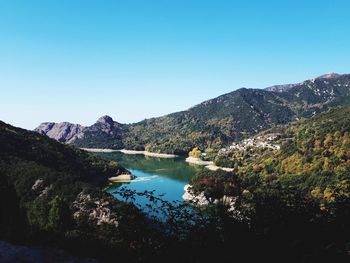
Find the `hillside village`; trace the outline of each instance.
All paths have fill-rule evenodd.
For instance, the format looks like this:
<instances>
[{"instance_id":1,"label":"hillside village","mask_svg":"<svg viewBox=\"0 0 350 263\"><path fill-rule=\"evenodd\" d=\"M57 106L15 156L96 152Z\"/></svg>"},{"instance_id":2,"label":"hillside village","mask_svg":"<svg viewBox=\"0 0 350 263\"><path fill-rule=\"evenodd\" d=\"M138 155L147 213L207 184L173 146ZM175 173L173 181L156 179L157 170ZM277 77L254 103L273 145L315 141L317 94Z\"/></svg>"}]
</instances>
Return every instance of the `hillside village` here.
<instances>
[{"instance_id":1,"label":"hillside village","mask_svg":"<svg viewBox=\"0 0 350 263\"><path fill-rule=\"evenodd\" d=\"M247 150L249 148L258 148L275 150L279 150L281 145L277 144L277 142L280 137L280 133L268 133L270 134L256 136L251 138L245 139L239 142L235 142L233 143L228 147L220 149L219 153L225 153L236 150L241 151Z\"/></svg>"}]
</instances>

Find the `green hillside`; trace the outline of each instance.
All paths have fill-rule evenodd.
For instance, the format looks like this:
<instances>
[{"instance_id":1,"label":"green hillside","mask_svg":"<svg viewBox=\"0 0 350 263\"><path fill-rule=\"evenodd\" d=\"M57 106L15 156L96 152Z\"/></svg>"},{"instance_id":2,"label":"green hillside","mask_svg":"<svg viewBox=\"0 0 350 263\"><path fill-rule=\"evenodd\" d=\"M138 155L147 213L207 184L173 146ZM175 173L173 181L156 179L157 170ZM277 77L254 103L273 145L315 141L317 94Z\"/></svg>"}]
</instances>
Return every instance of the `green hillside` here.
<instances>
[{"instance_id":1,"label":"green hillside","mask_svg":"<svg viewBox=\"0 0 350 263\"><path fill-rule=\"evenodd\" d=\"M215 173L204 172L194 178L194 188L198 191L205 191L209 195L214 194L218 196L234 192L242 197L251 195L257 198L268 193L275 195L277 199L294 196L318 204L320 211L338 214L341 210L333 211L337 206L338 202L342 204L350 199L350 106L344 106L316 116L308 120L298 122L279 129L280 135L278 141L281 145L281 149L264 151L251 156L244 150L249 162L237 163L234 173L225 173L216 180L210 180L216 178ZM237 158L239 150L226 153L228 158ZM231 190L230 184L232 180L238 181Z\"/></svg>"},{"instance_id":2,"label":"green hillside","mask_svg":"<svg viewBox=\"0 0 350 263\"><path fill-rule=\"evenodd\" d=\"M250 162L243 162L235 168L234 172L227 173L221 170L216 172L210 171L202 171L194 177L192 183L192 189L196 194L203 193L207 198L221 198L225 195L234 196L235 202L233 213L247 218L250 226L255 233L254 238L258 238L258 245L261 249L261 256L269 250L276 261L297 262L345 262L349 260L348 250L350 228L350 106L345 106L317 116L311 119L294 124L280 130L282 146L280 150L263 152L250 158ZM285 255L278 260L278 254Z\"/></svg>"}]
</instances>

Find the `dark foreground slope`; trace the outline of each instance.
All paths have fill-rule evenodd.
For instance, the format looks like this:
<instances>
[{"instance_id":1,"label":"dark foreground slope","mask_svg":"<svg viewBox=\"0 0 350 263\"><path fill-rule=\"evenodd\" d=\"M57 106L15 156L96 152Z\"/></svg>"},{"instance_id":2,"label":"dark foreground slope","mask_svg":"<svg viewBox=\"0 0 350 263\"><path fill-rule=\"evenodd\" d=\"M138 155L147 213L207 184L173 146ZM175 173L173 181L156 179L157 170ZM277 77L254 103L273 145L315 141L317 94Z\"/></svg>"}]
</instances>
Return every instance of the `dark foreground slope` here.
<instances>
[{"instance_id":1,"label":"dark foreground slope","mask_svg":"<svg viewBox=\"0 0 350 263\"><path fill-rule=\"evenodd\" d=\"M285 124L303 117L307 118L335 106L343 105L350 102L350 75L329 74L297 84L277 86L265 89L249 89L243 88L204 102L185 111L175 113L156 118L147 119L140 122L128 125L115 122L108 116L101 117L93 126L82 128L78 125L74 125L66 123L57 124L53 123L44 123L36 129L39 133L47 135L63 142L72 143L80 147L121 149L120 148L147 150L157 152L186 154L194 147L198 147L202 150L209 148L217 149L236 141L277 125Z\"/></svg>"},{"instance_id":2,"label":"dark foreground slope","mask_svg":"<svg viewBox=\"0 0 350 263\"><path fill-rule=\"evenodd\" d=\"M101 189L107 184L107 178L127 171L114 162L103 160L76 148L72 146L61 144L47 137L36 133L13 127L0 121L0 239L30 245L42 245L63 248L76 255L103 258L105 253L109 255L117 254L121 257L132 254L130 245L131 241L136 245L142 237L136 235L144 227L144 218L133 205L129 205L118 201L110 195L105 193Z\"/></svg>"}]
</instances>

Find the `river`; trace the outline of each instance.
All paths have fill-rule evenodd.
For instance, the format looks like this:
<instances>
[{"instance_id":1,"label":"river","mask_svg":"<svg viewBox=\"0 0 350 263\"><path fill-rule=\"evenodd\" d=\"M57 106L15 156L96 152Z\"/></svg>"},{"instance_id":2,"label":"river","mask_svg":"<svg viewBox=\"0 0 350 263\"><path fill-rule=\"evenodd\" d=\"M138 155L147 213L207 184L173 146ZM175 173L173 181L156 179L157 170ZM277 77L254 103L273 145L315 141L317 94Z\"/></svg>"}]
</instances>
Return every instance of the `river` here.
<instances>
[{"instance_id":1,"label":"river","mask_svg":"<svg viewBox=\"0 0 350 263\"><path fill-rule=\"evenodd\" d=\"M184 193L184 186L190 182L192 177L198 172L202 170L204 166L195 165L187 163L184 158L159 158L140 155L131 155L118 152L113 152L111 153L99 153L98 155L104 158L116 161L122 166L128 169L137 178L129 183L117 183L107 188L107 191L111 193L118 199L123 199L116 191L122 187L127 189L134 190L138 192L150 191L154 191L155 195L160 195L164 194L161 199L172 202L175 201L183 202L182 196ZM143 197L137 196L134 203L141 208L147 211L147 207L150 203L149 200Z\"/></svg>"}]
</instances>

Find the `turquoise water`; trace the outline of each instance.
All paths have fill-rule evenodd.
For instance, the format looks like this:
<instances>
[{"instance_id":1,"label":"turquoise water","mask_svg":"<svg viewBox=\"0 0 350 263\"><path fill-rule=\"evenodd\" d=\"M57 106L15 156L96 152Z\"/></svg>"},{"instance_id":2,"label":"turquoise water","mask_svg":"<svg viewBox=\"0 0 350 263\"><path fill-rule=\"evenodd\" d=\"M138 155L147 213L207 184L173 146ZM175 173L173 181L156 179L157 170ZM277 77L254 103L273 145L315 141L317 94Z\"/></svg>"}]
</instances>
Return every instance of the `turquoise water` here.
<instances>
[{"instance_id":1,"label":"turquoise water","mask_svg":"<svg viewBox=\"0 0 350 263\"><path fill-rule=\"evenodd\" d=\"M120 195L115 192L122 187L139 192L150 191L154 191L155 195L163 194L162 199L171 202L176 201L181 202L183 201L182 196L184 193L184 186L189 183L191 179L195 174L204 168L201 166L189 164L182 158L173 158L169 159L152 157L140 155L129 155L117 152L113 153L103 153L99 154L101 157L117 161L120 165L128 169L132 174L136 176L136 179L129 183L117 183L107 189L107 191L111 193L118 199L123 199ZM145 210L147 210L147 205L151 204L147 198L137 196L134 203Z\"/></svg>"}]
</instances>

